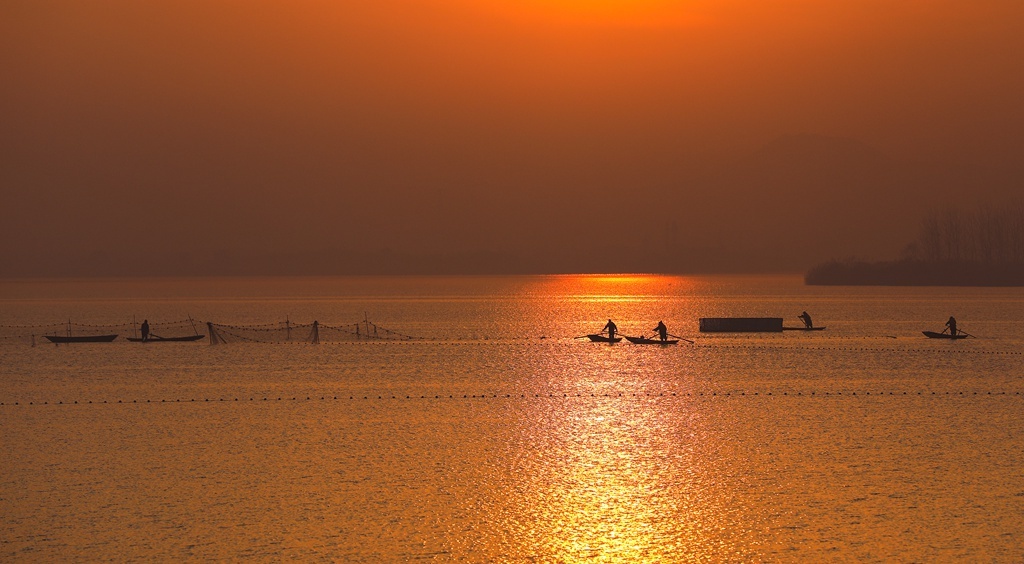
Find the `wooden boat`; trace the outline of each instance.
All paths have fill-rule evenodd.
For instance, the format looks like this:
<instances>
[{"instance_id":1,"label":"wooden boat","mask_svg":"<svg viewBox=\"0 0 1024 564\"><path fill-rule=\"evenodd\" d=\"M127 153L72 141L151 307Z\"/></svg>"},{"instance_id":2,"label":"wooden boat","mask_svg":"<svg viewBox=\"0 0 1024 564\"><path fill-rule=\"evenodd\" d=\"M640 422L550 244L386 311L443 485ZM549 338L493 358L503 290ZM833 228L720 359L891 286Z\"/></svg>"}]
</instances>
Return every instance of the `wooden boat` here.
<instances>
[{"instance_id":1,"label":"wooden boat","mask_svg":"<svg viewBox=\"0 0 1024 564\"><path fill-rule=\"evenodd\" d=\"M617 343L621 341L623 337L619 337L609 338L608 336L601 334L588 334L587 337L590 341L595 342L600 342L612 344L613 343Z\"/></svg>"},{"instance_id":2,"label":"wooden boat","mask_svg":"<svg viewBox=\"0 0 1024 564\"><path fill-rule=\"evenodd\" d=\"M970 336L966 334L961 334L953 335L946 333L939 333L931 331L923 331L924 335L929 338L940 339L964 339Z\"/></svg>"},{"instance_id":3,"label":"wooden boat","mask_svg":"<svg viewBox=\"0 0 1024 564\"><path fill-rule=\"evenodd\" d=\"M678 343L679 339L671 339L663 341L659 339L655 338L637 337L625 336L626 340L633 344L644 345L674 345Z\"/></svg>"},{"instance_id":4,"label":"wooden boat","mask_svg":"<svg viewBox=\"0 0 1024 564\"><path fill-rule=\"evenodd\" d=\"M782 331L821 331L827 328L823 326L819 327L788 327L784 326Z\"/></svg>"},{"instance_id":5,"label":"wooden boat","mask_svg":"<svg viewBox=\"0 0 1024 564\"><path fill-rule=\"evenodd\" d=\"M66 336L44 335L45 338L56 344L77 343L90 343L111 342L116 339L119 335L113 334L111 335L70 336Z\"/></svg>"},{"instance_id":6,"label":"wooden boat","mask_svg":"<svg viewBox=\"0 0 1024 564\"><path fill-rule=\"evenodd\" d=\"M205 335L200 335L195 335L178 337L162 337L150 336L149 339L144 341L142 338L134 337L128 337L127 340L131 342L190 342L199 340L205 338Z\"/></svg>"}]
</instances>

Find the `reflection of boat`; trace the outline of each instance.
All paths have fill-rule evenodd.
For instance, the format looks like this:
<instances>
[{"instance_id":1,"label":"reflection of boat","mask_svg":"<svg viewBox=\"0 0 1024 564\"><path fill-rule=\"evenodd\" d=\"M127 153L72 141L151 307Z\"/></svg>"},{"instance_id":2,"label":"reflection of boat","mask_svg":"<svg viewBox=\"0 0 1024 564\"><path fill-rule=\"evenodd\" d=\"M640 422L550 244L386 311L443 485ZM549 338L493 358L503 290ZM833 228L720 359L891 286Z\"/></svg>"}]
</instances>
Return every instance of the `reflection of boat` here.
<instances>
[{"instance_id":1,"label":"reflection of boat","mask_svg":"<svg viewBox=\"0 0 1024 564\"><path fill-rule=\"evenodd\" d=\"M617 343L621 341L623 337L619 337L609 338L608 336L601 334L588 334L587 337L590 341L594 342L613 343Z\"/></svg>"},{"instance_id":2,"label":"reflection of boat","mask_svg":"<svg viewBox=\"0 0 1024 564\"><path fill-rule=\"evenodd\" d=\"M784 326L783 329L785 331L821 331L827 329L824 326L820 327L788 327Z\"/></svg>"},{"instance_id":3,"label":"reflection of boat","mask_svg":"<svg viewBox=\"0 0 1024 564\"><path fill-rule=\"evenodd\" d=\"M112 335L71 336L58 336L44 335L45 338L56 344L75 343L88 343L111 342L116 339L118 335L114 334Z\"/></svg>"},{"instance_id":4,"label":"reflection of boat","mask_svg":"<svg viewBox=\"0 0 1024 564\"><path fill-rule=\"evenodd\" d=\"M672 339L663 341L659 339L642 337L635 337L627 336L625 337L631 344L650 345L674 345L678 343L678 339Z\"/></svg>"},{"instance_id":5,"label":"reflection of boat","mask_svg":"<svg viewBox=\"0 0 1024 564\"><path fill-rule=\"evenodd\" d=\"M141 338L135 337L128 337L127 340L131 342L185 342L197 341L204 338L206 336L198 334L196 335L178 337L163 337L151 336L145 341Z\"/></svg>"},{"instance_id":6,"label":"reflection of boat","mask_svg":"<svg viewBox=\"0 0 1024 564\"><path fill-rule=\"evenodd\" d=\"M968 337L968 335L964 334L951 335L946 333L939 333L931 331L923 331L924 335L929 338L942 339L964 339Z\"/></svg>"}]
</instances>

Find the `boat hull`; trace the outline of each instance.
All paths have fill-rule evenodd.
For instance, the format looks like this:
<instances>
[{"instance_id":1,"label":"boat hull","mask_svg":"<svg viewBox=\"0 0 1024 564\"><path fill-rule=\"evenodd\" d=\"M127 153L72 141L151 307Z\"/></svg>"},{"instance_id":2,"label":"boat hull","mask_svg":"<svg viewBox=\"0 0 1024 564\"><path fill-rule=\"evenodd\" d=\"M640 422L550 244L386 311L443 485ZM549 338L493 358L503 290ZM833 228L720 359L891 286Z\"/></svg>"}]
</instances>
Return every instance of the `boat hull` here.
<instances>
[{"instance_id":1,"label":"boat hull","mask_svg":"<svg viewBox=\"0 0 1024 564\"><path fill-rule=\"evenodd\" d=\"M149 343L162 342L188 342L197 341L205 338L205 335L190 335L192 336L174 337L151 337L147 340L143 340L142 338L128 337L127 340L131 342L145 342Z\"/></svg>"},{"instance_id":2,"label":"boat hull","mask_svg":"<svg viewBox=\"0 0 1024 564\"><path fill-rule=\"evenodd\" d=\"M672 339L663 341L659 339L652 339L641 337L631 337L627 336L625 337L631 344L646 345L674 345L679 342L677 339L673 340Z\"/></svg>"},{"instance_id":3,"label":"boat hull","mask_svg":"<svg viewBox=\"0 0 1024 564\"><path fill-rule=\"evenodd\" d=\"M823 326L821 327L809 327L811 328L803 327L783 327L783 331L822 331L827 328Z\"/></svg>"},{"instance_id":4,"label":"boat hull","mask_svg":"<svg viewBox=\"0 0 1024 564\"><path fill-rule=\"evenodd\" d=\"M115 334L113 335L72 336L54 336L46 335L45 338L56 344L77 343L92 343L111 342L119 336Z\"/></svg>"},{"instance_id":5,"label":"boat hull","mask_svg":"<svg viewBox=\"0 0 1024 564\"><path fill-rule=\"evenodd\" d=\"M588 334L587 337L590 341L594 342L609 343L609 344L621 342L622 337L618 337L610 338L607 336L600 334Z\"/></svg>"},{"instance_id":6,"label":"boat hull","mask_svg":"<svg viewBox=\"0 0 1024 564\"><path fill-rule=\"evenodd\" d=\"M930 331L925 331L921 332L928 338L939 339L964 339L968 337L967 335L959 334L954 336L949 334L943 333L938 333Z\"/></svg>"},{"instance_id":7,"label":"boat hull","mask_svg":"<svg viewBox=\"0 0 1024 564\"><path fill-rule=\"evenodd\" d=\"M749 318L730 317L726 318L699 318L699 332L779 332L783 331L783 318Z\"/></svg>"}]
</instances>

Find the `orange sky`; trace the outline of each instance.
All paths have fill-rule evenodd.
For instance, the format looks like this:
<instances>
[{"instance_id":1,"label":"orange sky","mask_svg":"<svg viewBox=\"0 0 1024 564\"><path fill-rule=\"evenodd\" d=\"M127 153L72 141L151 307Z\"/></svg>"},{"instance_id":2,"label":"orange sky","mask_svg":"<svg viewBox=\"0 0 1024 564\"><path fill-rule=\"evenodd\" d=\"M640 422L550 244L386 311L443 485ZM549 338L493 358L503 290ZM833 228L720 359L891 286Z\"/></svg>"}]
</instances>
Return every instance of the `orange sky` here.
<instances>
[{"instance_id":1,"label":"orange sky","mask_svg":"<svg viewBox=\"0 0 1024 564\"><path fill-rule=\"evenodd\" d=\"M912 238L921 215L939 206L1001 200L1021 193L1024 176L1024 2L1006 1L723 1L621 0L129 1L12 0L0 7L0 186L6 216L0 227L0 276L51 273L201 273L229 263L238 271L283 271L282 256L297 270L330 271L383 251L420 256L505 252L526 270L798 271L831 257L891 258Z\"/></svg>"}]
</instances>

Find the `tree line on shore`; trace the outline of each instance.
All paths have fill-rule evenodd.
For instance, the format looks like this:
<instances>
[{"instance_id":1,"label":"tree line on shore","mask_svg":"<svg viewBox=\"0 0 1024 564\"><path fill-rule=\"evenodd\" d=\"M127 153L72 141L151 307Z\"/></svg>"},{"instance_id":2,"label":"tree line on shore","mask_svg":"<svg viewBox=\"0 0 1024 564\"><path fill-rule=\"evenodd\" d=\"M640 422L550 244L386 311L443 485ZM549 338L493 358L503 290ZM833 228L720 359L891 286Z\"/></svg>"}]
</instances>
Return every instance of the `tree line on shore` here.
<instances>
[{"instance_id":1,"label":"tree line on shore","mask_svg":"<svg viewBox=\"0 0 1024 564\"><path fill-rule=\"evenodd\" d=\"M830 261L813 267L804 277L807 284L830 285L898 285L1007 286L1024 285L1024 202L1014 201L1001 206L983 205L973 210L948 210L932 212L923 219L917 238L906 246L899 260L874 262L850 259Z\"/></svg>"}]
</instances>

